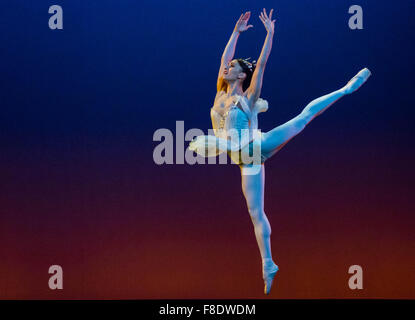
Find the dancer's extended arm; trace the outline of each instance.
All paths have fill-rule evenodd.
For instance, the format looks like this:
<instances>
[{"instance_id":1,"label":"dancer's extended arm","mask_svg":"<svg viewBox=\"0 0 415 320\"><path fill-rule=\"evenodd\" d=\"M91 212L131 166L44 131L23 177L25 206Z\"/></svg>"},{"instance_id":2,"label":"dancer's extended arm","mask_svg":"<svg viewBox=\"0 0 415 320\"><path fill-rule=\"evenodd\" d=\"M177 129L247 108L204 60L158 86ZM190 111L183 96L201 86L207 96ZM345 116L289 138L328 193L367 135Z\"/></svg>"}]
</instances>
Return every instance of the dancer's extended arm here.
<instances>
[{"instance_id":1,"label":"dancer's extended arm","mask_svg":"<svg viewBox=\"0 0 415 320\"><path fill-rule=\"evenodd\" d=\"M240 33L254 26L251 25L247 25L248 21L250 17L250 13L249 11L241 15L236 24L232 34L228 42L222 55L221 62L217 82L217 91L226 91L227 84L223 79L223 73L224 69L234 57L236 45Z\"/></svg>"},{"instance_id":2,"label":"dancer's extended arm","mask_svg":"<svg viewBox=\"0 0 415 320\"><path fill-rule=\"evenodd\" d=\"M259 17L263 23L267 31L267 35L259 58L257 61L256 67L252 77L250 86L247 90L247 96L251 106L253 106L260 96L262 85L263 76L266 64L271 51L274 32L274 26L275 20L271 20L273 11L273 9L271 9L269 16L267 14L264 8Z\"/></svg>"}]
</instances>

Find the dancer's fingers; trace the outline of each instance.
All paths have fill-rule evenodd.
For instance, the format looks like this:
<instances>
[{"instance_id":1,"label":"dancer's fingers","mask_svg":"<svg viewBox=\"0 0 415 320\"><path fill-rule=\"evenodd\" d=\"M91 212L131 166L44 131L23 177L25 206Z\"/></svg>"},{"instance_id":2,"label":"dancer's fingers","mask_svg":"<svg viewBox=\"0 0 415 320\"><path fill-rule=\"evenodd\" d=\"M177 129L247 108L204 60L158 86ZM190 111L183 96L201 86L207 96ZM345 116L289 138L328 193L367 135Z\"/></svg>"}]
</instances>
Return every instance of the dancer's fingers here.
<instances>
[{"instance_id":1,"label":"dancer's fingers","mask_svg":"<svg viewBox=\"0 0 415 320\"><path fill-rule=\"evenodd\" d=\"M263 8L264 17L267 18L268 18L265 8Z\"/></svg>"},{"instance_id":2,"label":"dancer's fingers","mask_svg":"<svg viewBox=\"0 0 415 320\"><path fill-rule=\"evenodd\" d=\"M270 20L271 19L270 15L267 14L267 19Z\"/></svg>"},{"instance_id":3,"label":"dancer's fingers","mask_svg":"<svg viewBox=\"0 0 415 320\"><path fill-rule=\"evenodd\" d=\"M270 12L269 19L273 18L272 17L273 10L272 8Z\"/></svg>"}]
</instances>

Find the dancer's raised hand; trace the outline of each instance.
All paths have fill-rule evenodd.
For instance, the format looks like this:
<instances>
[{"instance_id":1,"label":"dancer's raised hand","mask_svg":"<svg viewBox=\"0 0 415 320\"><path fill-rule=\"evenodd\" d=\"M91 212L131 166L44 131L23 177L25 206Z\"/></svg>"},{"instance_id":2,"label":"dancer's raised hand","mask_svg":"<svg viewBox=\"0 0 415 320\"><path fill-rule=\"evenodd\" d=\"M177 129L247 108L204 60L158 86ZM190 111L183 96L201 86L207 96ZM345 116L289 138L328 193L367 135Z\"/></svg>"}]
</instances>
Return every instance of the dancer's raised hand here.
<instances>
[{"instance_id":1,"label":"dancer's raised hand","mask_svg":"<svg viewBox=\"0 0 415 320\"><path fill-rule=\"evenodd\" d=\"M265 8L264 8L259 17L263 23L268 33L274 33L274 29L275 21L277 20L271 20L272 18L273 9L270 10L270 12L269 17L267 14Z\"/></svg>"},{"instance_id":2,"label":"dancer's raised hand","mask_svg":"<svg viewBox=\"0 0 415 320\"><path fill-rule=\"evenodd\" d=\"M237 22L235 26L234 31L241 32L243 32L247 30L252 27L254 26L252 25L247 25L248 21L250 17L250 11L249 11L244 14L241 14L241 15Z\"/></svg>"}]
</instances>

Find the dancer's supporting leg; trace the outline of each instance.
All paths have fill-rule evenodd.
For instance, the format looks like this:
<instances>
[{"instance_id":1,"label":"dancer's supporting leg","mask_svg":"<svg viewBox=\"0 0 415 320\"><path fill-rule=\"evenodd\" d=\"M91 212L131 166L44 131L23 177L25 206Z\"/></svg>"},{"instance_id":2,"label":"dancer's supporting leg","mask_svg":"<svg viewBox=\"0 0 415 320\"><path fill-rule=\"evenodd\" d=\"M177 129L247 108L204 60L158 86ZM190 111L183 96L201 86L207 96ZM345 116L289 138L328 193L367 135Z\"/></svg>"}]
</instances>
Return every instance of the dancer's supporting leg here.
<instances>
[{"instance_id":1,"label":"dancer's supporting leg","mask_svg":"<svg viewBox=\"0 0 415 320\"><path fill-rule=\"evenodd\" d=\"M264 211L264 192L265 170L264 164L263 166L262 164L259 173L253 175L251 174L245 175L243 167L241 167L242 190L245 197L248 209L254 228L255 236L261 253L263 268L263 276L265 283L265 294L268 294L271 288L273 279L278 269L277 265L272 261L271 246L270 242L271 228L269 222Z\"/></svg>"},{"instance_id":2,"label":"dancer's supporting leg","mask_svg":"<svg viewBox=\"0 0 415 320\"><path fill-rule=\"evenodd\" d=\"M261 152L268 158L275 154L277 152L290 140L304 129L306 125L310 123L313 119L322 113L335 102L342 97L355 91L366 81L371 74L367 68L364 68L354 77L349 81L347 85L340 89L311 101L303 110L299 115L287 122L263 134L261 144Z\"/></svg>"}]
</instances>

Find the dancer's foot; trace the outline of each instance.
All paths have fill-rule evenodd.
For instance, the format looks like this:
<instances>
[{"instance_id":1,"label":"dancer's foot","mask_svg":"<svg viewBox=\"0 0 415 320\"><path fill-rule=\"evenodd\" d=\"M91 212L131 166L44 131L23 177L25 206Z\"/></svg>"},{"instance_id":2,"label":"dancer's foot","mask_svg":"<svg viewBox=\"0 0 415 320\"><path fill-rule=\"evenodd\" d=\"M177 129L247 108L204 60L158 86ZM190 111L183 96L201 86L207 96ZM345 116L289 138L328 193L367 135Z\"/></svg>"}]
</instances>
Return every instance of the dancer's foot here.
<instances>
[{"instance_id":1,"label":"dancer's foot","mask_svg":"<svg viewBox=\"0 0 415 320\"><path fill-rule=\"evenodd\" d=\"M274 278L276 274L279 269L277 265L273 262L271 260L271 263L263 266L263 277L265 286L264 289L264 294L268 295L270 292L273 282Z\"/></svg>"},{"instance_id":2,"label":"dancer's foot","mask_svg":"<svg viewBox=\"0 0 415 320\"><path fill-rule=\"evenodd\" d=\"M366 68L364 68L351 79L343 88L344 93L346 94L350 94L359 89L361 85L367 81L371 74L370 70Z\"/></svg>"}]
</instances>

